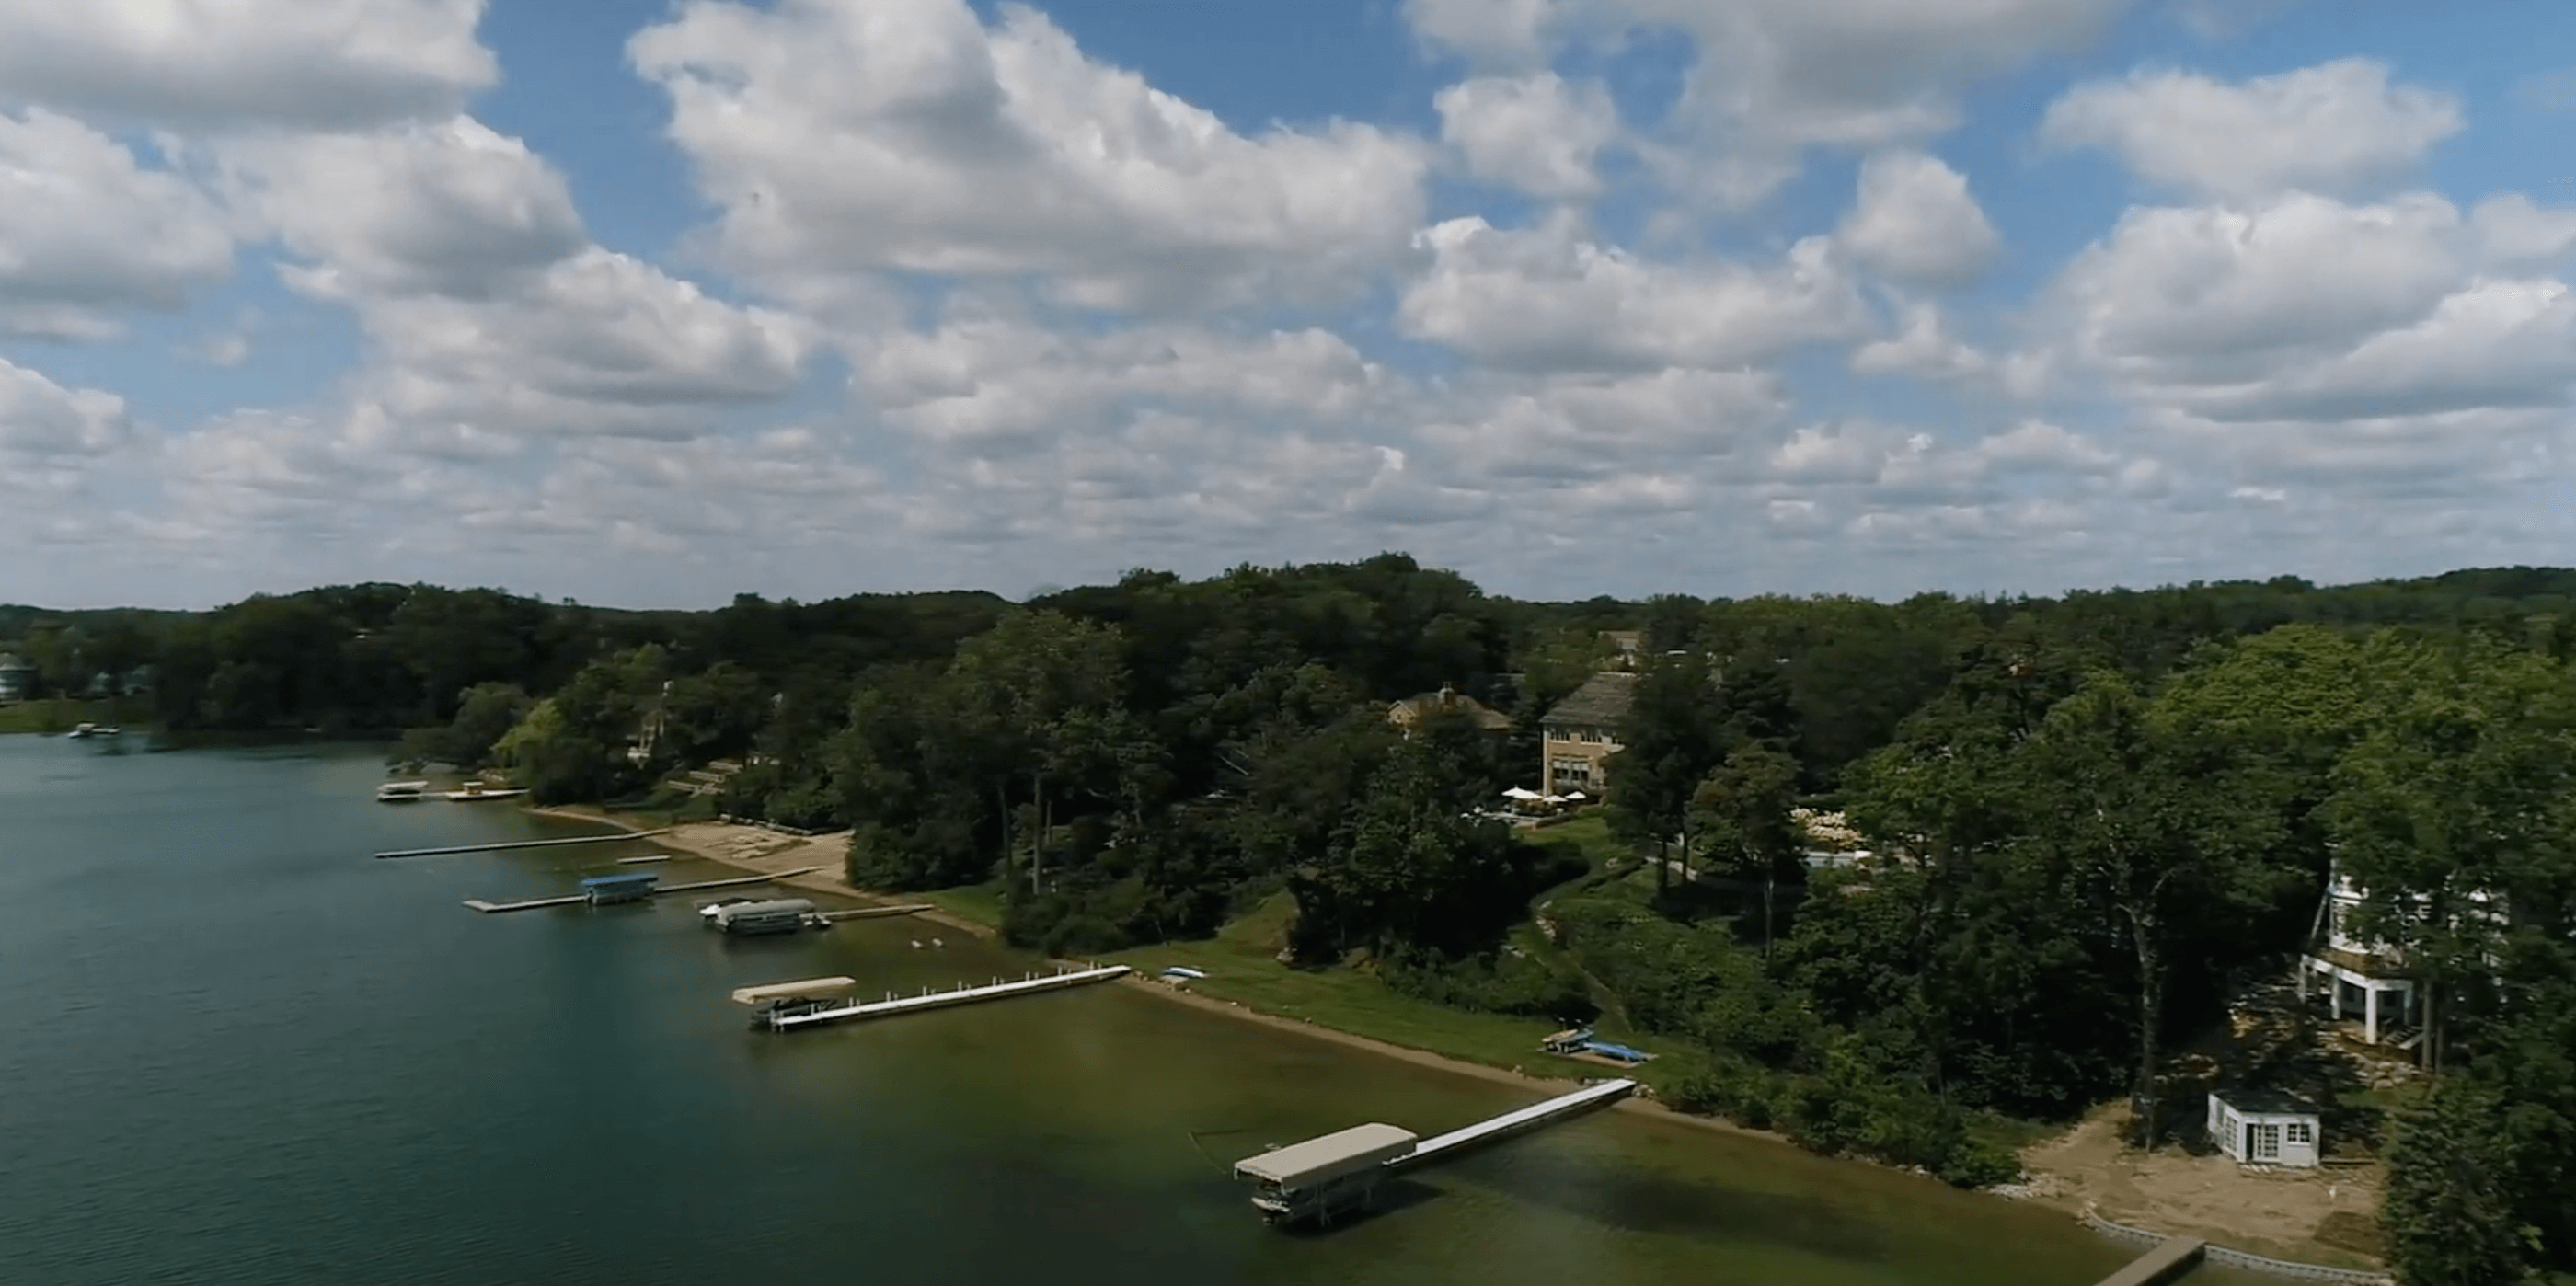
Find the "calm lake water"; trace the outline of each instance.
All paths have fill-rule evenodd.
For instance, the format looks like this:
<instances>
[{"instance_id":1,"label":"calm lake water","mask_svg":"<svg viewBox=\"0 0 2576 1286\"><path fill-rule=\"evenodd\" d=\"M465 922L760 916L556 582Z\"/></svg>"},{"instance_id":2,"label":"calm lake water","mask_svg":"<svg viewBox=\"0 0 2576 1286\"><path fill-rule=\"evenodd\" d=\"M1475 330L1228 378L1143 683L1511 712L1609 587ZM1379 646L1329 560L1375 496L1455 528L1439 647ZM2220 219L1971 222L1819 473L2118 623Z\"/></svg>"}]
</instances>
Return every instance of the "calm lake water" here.
<instances>
[{"instance_id":1,"label":"calm lake water","mask_svg":"<svg viewBox=\"0 0 2576 1286\"><path fill-rule=\"evenodd\" d=\"M0 1281L15 1283L471 1283L948 1282L1205 1286L1209 1283L1776 1283L1782 1286L2087 1286L2124 1257L2061 1215L1624 1113L1594 1116L1427 1172L1377 1216L1320 1236L1264 1228L1223 1168L1259 1148L1374 1119L1432 1133L1535 1100L1535 1094L1378 1058L1108 987L782 1037L748 1032L727 991L740 985L841 972L895 991L1024 971L1034 962L918 924L862 921L791 939L732 942L701 930L686 901L478 916L459 900L557 894L643 842L398 861L369 860L377 850L584 832L499 805L375 804L380 758L358 749L159 753L56 738L0 737ZM674 861L664 879L715 878L724 870Z\"/></svg>"}]
</instances>

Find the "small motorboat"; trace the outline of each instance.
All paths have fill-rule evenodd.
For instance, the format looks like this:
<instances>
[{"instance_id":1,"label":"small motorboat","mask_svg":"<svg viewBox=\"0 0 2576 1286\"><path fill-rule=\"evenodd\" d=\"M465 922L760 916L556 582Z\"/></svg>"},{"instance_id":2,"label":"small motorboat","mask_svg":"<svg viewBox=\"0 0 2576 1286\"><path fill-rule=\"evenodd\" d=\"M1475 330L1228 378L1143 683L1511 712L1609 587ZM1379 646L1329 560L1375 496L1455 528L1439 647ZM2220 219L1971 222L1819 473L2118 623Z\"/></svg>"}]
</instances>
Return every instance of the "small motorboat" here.
<instances>
[{"instance_id":1,"label":"small motorboat","mask_svg":"<svg viewBox=\"0 0 2576 1286\"><path fill-rule=\"evenodd\" d=\"M388 803L415 802L424 798L431 783L425 781L386 782L377 788L376 797L378 801Z\"/></svg>"}]
</instances>

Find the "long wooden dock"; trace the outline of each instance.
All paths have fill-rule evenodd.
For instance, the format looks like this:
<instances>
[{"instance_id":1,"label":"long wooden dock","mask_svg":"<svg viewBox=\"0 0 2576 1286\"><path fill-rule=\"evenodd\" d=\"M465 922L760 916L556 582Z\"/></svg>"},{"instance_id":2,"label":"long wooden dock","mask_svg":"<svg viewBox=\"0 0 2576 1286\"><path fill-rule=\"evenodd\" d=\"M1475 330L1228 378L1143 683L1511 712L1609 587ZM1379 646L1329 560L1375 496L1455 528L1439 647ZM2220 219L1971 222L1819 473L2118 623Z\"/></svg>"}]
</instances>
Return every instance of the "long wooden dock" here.
<instances>
[{"instance_id":1,"label":"long wooden dock","mask_svg":"<svg viewBox=\"0 0 2576 1286\"><path fill-rule=\"evenodd\" d=\"M927 991L911 997L896 997L804 1013L779 1015L770 1019L771 1030L787 1031L834 1022L880 1017L1046 991L1061 990L1113 979L1131 972L1127 965L1115 965L1043 975L1032 974L1021 980L970 987L963 983L948 991Z\"/></svg>"},{"instance_id":2,"label":"long wooden dock","mask_svg":"<svg viewBox=\"0 0 2576 1286\"><path fill-rule=\"evenodd\" d=\"M620 840L643 839L670 833L669 828L655 830L542 840L509 841L431 848L387 851L374 854L377 859L391 859L612 842Z\"/></svg>"},{"instance_id":3,"label":"long wooden dock","mask_svg":"<svg viewBox=\"0 0 2576 1286\"><path fill-rule=\"evenodd\" d=\"M915 914L936 909L933 904L902 904L898 905L877 906L824 911L819 913L824 920L863 919Z\"/></svg>"},{"instance_id":4,"label":"long wooden dock","mask_svg":"<svg viewBox=\"0 0 2576 1286\"><path fill-rule=\"evenodd\" d=\"M1407 1153L1384 1163L1389 1170L1405 1169L1439 1160L1481 1145L1547 1126L1609 1105L1633 1092L1638 1083L1629 1079L1616 1079L1596 1084L1424 1140Z\"/></svg>"},{"instance_id":5,"label":"long wooden dock","mask_svg":"<svg viewBox=\"0 0 2576 1286\"><path fill-rule=\"evenodd\" d=\"M793 876L807 874L824 869L820 867L810 867L792 871L715 880L659 887L644 896L650 897L668 894L773 882ZM577 904L586 901L585 894L570 895L502 903L496 903L481 899L467 899L462 904L481 913L499 913Z\"/></svg>"},{"instance_id":6,"label":"long wooden dock","mask_svg":"<svg viewBox=\"0 0 2576 1286\"><path fill-rule=\"evenodd\" d=\"M2198 1268L2205 1258L2208 1247L2202 1239L2177 1236L2167 1239L2101 1282L2097 1286L2165 1286Z\"/></svg>"}]
</instances>

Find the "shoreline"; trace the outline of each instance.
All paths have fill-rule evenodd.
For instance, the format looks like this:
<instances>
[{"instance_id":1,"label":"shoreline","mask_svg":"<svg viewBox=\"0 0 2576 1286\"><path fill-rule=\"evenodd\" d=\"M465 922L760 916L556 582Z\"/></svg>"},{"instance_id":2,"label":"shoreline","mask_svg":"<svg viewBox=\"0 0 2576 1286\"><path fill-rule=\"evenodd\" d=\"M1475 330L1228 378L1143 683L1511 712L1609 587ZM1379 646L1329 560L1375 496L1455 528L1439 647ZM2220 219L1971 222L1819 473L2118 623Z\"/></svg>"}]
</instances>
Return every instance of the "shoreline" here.
<instances>
[{"instance_id":1,"label":"shoreline","mask_svg":"<svg viewBox=\"0 0 2576 1286\"><path fill-rule=\"evenodd\" d=\"M677 823L650 842L678 853L750 873L778 875L777 883L870 905L897 905L902 899L849 885L846 876L848 832L801 838L738 823ZM1118 981L1122 987L1196 1010L1495 1085L1559 1092L1579 1086L1580 1079L1501 1067L1257 1010L1236 1002L1199 994L1138 971ZM1779 1131L1752 1128L1721 1117L1683 1112L1651 1097L1651 1089L1640 1084L1641 1093L1622 1098L1608 1109L1685 1128L1772 1144L1816 1156ZM1973 1190L1992 1199L2048 1210L2080 1222L2096 1203L2088 1193L2041 1181L2051 1171L2026 1159L2021 1191ZM590 805L547 807L525 805L521 811L536 815L600 823L631 833L655 829ZM938 908L914 913L914 917L990 940L1001 938L997 928ZM1843 1161L1948 1187L1935 1176L1858 1157L1819 1157ZM2235 1231L2233 1237L2283 1249L2274 1238ZM2025 1153L2054 1151L2063 1138L2022 1149ZM820 864L827 870L789 877L780 873ZM2122 1218L2132 1221L2152 1216L2124 1210Z\"/></svg>"},{"instance_id":2,"label":"shoreline","mask_svg":"<svg viewBox=\"0 0 2576 1286\"><path fill-rule=\"evenodd\" d=\"M831 872L781 878L778 883L875 905L897 905L902 899L849 885L844 872L846 832L804 838L736 823L677 823L665 834L653 836L651 842L689 856L753 873L788 871L831 855ZM1120 980L1120 985L1192 1009L1490 1083L1533 1089L1572 1089L1582 1080L1509 1069L1265 1012L1175 987L1140 972ZM1611 1109L1739 1138L1759 1140L1805 1152L1782 1132L1752 1128L1720 1117L1685 1113L1651 1097L1651 1091L1621 1099ZM655 829L591 805L527 806L522 811L535 815L602 823L630 833ZM995 927L935 909L915 913L915 917L992 940L1000 937ZM1937 1183L1938 1179L1859 1158L1840 1158ZM2064 1209L2071 1217L2082 1211L2041 1199L2021 1203ZM754 852L731 846L745 839L759 840Z\"/></svg>"}]
</instances>

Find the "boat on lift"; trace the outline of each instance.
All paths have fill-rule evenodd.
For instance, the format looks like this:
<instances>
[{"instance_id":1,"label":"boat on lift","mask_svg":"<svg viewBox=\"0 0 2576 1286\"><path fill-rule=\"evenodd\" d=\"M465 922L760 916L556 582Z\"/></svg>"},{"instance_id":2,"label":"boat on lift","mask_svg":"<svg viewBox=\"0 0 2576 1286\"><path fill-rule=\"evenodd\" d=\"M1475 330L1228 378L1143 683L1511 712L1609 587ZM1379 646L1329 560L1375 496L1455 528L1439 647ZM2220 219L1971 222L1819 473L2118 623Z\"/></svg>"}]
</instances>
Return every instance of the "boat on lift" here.
<instances>
[{"instance_id":1,"label":"boat on lift","mask_svg":"<svg viewBox=\"0 0 2576 1286\"><path fill-rule=\"evenodd\" d=\"M476 780L466 782L457 790L444 793L444 798L454 802L469 802L492 801L521 797L529 793L527 789L502 787Z\"/></svg>"},{"instance_id":2,"label":"boat on lift","mask_svg":"<svg viewBox=\"0 0 2576 1286\"><path fill-rule=\"evenodd\" d=\"M381 784L376 790L376 797L379 802L390 803L416 802L426 797L430 783L426 781L399 781Z\"/></svg>"}]
</instances>

